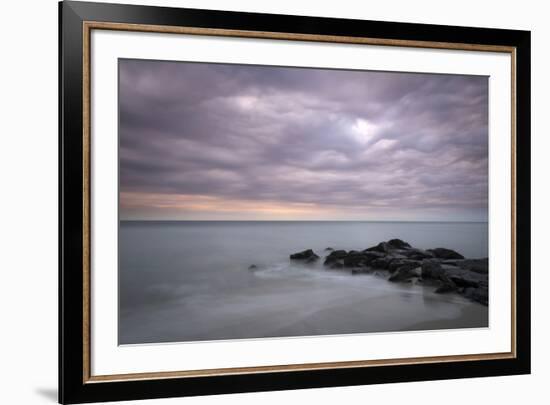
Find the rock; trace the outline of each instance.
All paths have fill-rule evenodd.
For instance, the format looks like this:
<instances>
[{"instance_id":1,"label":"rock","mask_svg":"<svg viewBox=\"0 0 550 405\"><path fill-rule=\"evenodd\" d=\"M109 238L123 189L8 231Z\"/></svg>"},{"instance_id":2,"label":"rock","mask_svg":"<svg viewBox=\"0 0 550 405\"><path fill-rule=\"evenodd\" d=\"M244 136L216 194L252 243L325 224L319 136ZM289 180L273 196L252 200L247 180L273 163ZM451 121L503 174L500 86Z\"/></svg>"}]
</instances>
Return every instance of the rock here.
<instances>
[{"instance_id":1,"label":"rock","mask_svg":"<svg viewBox=\"0 0 550 405\"><path fill-rule=\"evenodd\" d=\"M347 252L344 250L334 250L325 258L324 265L328 265L335 262L340 260L347 256Z\"/></svg>"},{"instance_id":2,"label":"rock","mask_svg":"<svg viewBox=\"0 0 550 405\"><path fill-rule=\"evenodd\" d=\"M420 270L417 263L406 263L399 267L394 271L388 281L394 282L401 281L407 281L414 277L418 277L420 274Z\"/></svg>"},{"instance_id":3,"label":"rock","mask_svg":"<svg viewBox=\"0 0 550 405\"><path fill-rule=\"evenodd\" d=\"M438 260L431 259L427 259L422 261L421 267L422 271L422 277L426 279L438 279L443 274L443 270L441 264Z\"/></svg>"},{"instance_id":4,"label":"rock","mask_svg":"<svg viewBox=\"0 0 550 405\"><path fill-rule=\"evenodd\" d=\"M466 259L456 251L445 248L439 248L424 250L413 247L405 241L398 239L393 239L383 242L362 251L352 250L335 250L331 247L327 247L324 251L328 253L325 258L324 265L331 269L350 269L351 275L372 274L382 277L387 277L387 269L390 273L388 280L392 282L421 283L427 288L434 287L436 293L441 294L453 292L484 305L488 305L488 259ZM316 261L320 257L311 249L289 255L290 259L303 261L309 263ZM257 265L251 264L249 270L258 269Z\"/></svg>"},{"instance_id":5,"label":"rock","mask_svg":"<svg viewBox=\"0 0 550 405\"><path fill-rule=\"evenodd\" d=\"M452 292L456 290L456 287L451 284L443 283L435 290L435 293L441 294L446 293Z\"/></svg>"},{"instance_id":6,"label":"rock","mask_svg":"<svg viewBox=\"0 0 550 405\"><path fill-rule=\"evenodd\" d=\"M307 262L311 262L316 261L320 257L314 253L312 249L308 249L301 252L295 253L290 255L290 259L295 260L306 260Z\"/></svg>"},{"instance_id":7,"label":"rock","mask_svg":"<svg viewBox=\"0 0 550 405\"><path fill-rule=\"evenodd\" d=\"M248 269L249 270L256 270L258 267L254 264L253 264L249 266Z\"/></svg>"},{"instance_id":8,"label":"rock","mask_svg":"<svg viewBox=\"0 0 550 405\"><path fill-rule=\"evenodd\" d=\"M486 306L488 305L488 288L486 287L479 287L477 288L471 287L465 289L463 295L467 298L480 303Z\"/></svg>"},{"instance_id":9,"label":"rock","mask_svg":"<svg viewBox=\"0 0 550 405\"><path fill-rule=\"evenodd\" d=\"M456 260L456 265L463 269L471 271L482 274L488 274L488 266L489 268L488 257L483 259L472 259Z\"/></svg>"},{"instance_id":10,"label":"rock","mask_svg":"<svg viewBox=\"0 0 550 405\"><path fill-rule=\"evenodd\" d=\"M458 266L441 262L441 266L444 271L457 271L462 270ZM435 259L433 260L437 260L439 259Z\"/></svg>"},{"instance_id":11,"label":"rock","mask_svg":"<svg viewBox=\"0 0 550 405\"><path fill-rule=\"evenodd\" d=\"M375 259L380 258L382 254L378 252L374 251L365 251L359 252L355 251L351 251L343 258L344 265L347 267L362 267L366 266Z\"/></svg>"},{"instance_id":12,"label":"rock","mask_svg":"<svg viewBox=\"0 0 550 405\"><path fill-rule=\"evenodd\" d=\"M350 253L343 259L343 263L345 267L359 267L366 266L372 259L369 257L365 255L358 253Z\"/></svg>"},{"instance_id":13,"label":"rock","mask_svg":"<svg viewBox=\"0 0 550 405\"><path fill-rule=\"evenodd\" d=\"M439 280L439 286L436 292L440 293L444 292L448 292L457 290L457 285L444 273L440 275Z\"/></svg>"},{"instance_id":14,"label":"rock","mask_svg":"<svg viewBox=\"0 0 550 405\"><path fill-rule=\"evenodd\" d=\"M392 239L388 241L387 244L394 248L399 249L404 249L411 248L411 245L399 239Z\"/></svg>"},{"instance_id":15,"label":"rock","mask_svg":"<svg viewBox=\"0 0 550 405\"><path fill-rule=\"evenodd\" d=\"M376 251L384 253L388 253L394 250L403 250L411 248L411 245L399 239L392 239L387 242L380 242L378 245L365 249L367 251Z\"/></svg>"},{"instance_id":16,"label":"rock","mask_svg":"<svg viewBox=\"0 0 550 405\"><path fill-rule=\"evenodd\" d=\"M328 265L330 269L340 269L344 268L344 266L343 261L339 260L334 262L333 262Z\"/></svg>"},{"instance_id":17,"label":"rock","mask_svg":"<svg viewBox=\"0 0 550 405\"><path fill-rule=\"evenodd\" d=\"M359 253L365 254L370 256L374 259L379 258L383 258L387 256L387 254L382 252L374 251L370 251L366 249L362 251ZM351 251L350 253L352 253Z\"/></svg>"},{"instance_id":18,"label":"rock","mask_svg":"<svg viewBox=\"0 0 550 405\"><path fill-rule=\"evenodd\" d=\"M420 266L420 262L415 260L405 259L392 259L388 265L388 269L392 272L396 271L397 269L402 267L404 266L408 266L412 268L418 267Z\"/></svg>"},{"instance_id":19,"label":"rock","mask_svg":"<svg viewBox=\"0 0 550 405\"><path fill-rule=\"evenodd\" d=\"M385 253L389 253L391 250L391 246L389 245L385 242L380 242L378 245L365 249L367 251L375 251Z\"/></svg>"},{"instance_id":20,"label":"rock","mask_svg":"<svg viewBox=\"0 0 550 405\"><path fill-rule=\"evenodd\" d=\"M407 259L390 259L388 266L389 267L387 267L390 272L394 272L399 267L405 264Z\"/></svg>"},{"instance_id":21,"label":"rock","mask_svg":"<svg viewBox=\"0 0 550 405\"><path fill-rule=\"evenodd\" d=\"M430 252L420 249L415 248L411 248L403 252L402 254L411 259L418 260L420 260L434 258L434 254Z\"/></svg>"},{"instance_id":22,"label":"rock","mask_svg":"<svg viewBox=\"0 0 550 405\"><path fill-rule=\"evenodd\" d=\"M427 259L422 261L421 272L422 278L428 280L437 280L439 286L435 292L438 293L445 293L450 292L456 290L457 286L453 280L449 278L446 272L447 266L442 264L436 259Z\"/></svg>"},{"instance_id":23,"label":"rock","mask_svg":"<svg viewBox=\"0 0 550 405\"><path fill-rule=\"evenodd\" d=\"M373 260L369 263L370 266L376 269L381 269L383 270L388 269L388 266L391 260L385 257L380 257L382 258L377 258Z\"/></svg>"},{"instance_id":24,"label":"rock","mask_svg":"<svg viewBox=\"0 0 550 405\"><path fill-rule=\"evenodd\" d=\"M395 259L407 259L407 256L401 253L402 252L398 250L394 250L389 253L384 255L384 257L386 257L392 260Z\"/></svg>"},{"instance_id":25,"label":"rock","mask_svg":"<svg viewBox=\"0 0 550 405\"><path fill-rule=\"evenodd\" d=\"M442 248L437 248L433 249L430 249L426 251L429 252L433 254L436 258L447 259L464 259L464 257L460 254L450 249Z\"/></svg>"},{"instance_id":26,"label":"rock","mask_svg":"<svg viewBox=\"0 0 550 405\"><path fill-rule=\"evenodd\" d=\"M457 267L445 265L446 266L442 266L444 272L447 277L454 282L457 286L462 287L479 287L487 284L487 276L485 275L462 269Z\"/></svg>"}]
</instances>

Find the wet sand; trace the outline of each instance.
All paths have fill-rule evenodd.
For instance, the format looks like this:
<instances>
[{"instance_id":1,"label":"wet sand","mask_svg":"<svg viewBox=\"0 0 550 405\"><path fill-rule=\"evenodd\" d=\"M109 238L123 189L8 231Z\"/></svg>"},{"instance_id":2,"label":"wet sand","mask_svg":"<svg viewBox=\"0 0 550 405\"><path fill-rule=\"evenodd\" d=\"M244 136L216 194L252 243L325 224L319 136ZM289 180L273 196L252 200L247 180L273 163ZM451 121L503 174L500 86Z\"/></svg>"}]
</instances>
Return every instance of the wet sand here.
<instances>
[{"instance_id":1,"label":"wet sand","mask_svg":"<svg viewBox=\"0 0 550 405\"><path fill-rule=\"evenodd\" d=\"M435 297L430 297L431 293L427 291L424 301L428 305L425 311L419 311L418 301L409 306L395 307L395 297L389 296L379 296L365 299L358 302L347 303L318 310L283 328L271 331L268 335L277 336L303 336L321 334L349 334L439 330L450 329L479 328L488 327L488 308L480 304L471 302L463 302L459 296ZM442 312L426 310L432 306L446 306L445 315L450 317L433 318L434 313ZM455 311L448 311L449 304L457 307ZM446 302L446 298L450 299L454 303ZM331 331L326 331L329 324ZM384 314L377 317L376 314ZM453 312L457 316L452 316Z\"/></svg>"},{"instance_id":2,"label":"wet sand","mask_svg":"<svg viewBox=\"0 0 550 405\"><path fill-rule=\"evenodd\" d=\"M488 327L489 324L488 319L488 308L480 304L472 303L471 305L461 308L461 314L456 319L442 319L420 322L406 328L407 331L430 330L455 329L458 328L475 328Z\"/></svg>"}]
</instances>

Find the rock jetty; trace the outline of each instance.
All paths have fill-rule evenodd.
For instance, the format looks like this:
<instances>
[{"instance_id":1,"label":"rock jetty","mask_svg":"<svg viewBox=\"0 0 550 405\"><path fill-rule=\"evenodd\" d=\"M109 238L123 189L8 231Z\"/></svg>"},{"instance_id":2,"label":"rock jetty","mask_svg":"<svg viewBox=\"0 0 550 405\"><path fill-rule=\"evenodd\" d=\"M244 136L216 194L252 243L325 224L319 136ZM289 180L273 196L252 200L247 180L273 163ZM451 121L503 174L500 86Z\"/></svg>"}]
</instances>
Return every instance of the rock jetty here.
<instances>
[{"instance_id":1,"label":"rock jetty","mask_svg":"<svg viewBox=\"0 0 550 405\"><path fill-rule=\"evenodd\" d=\"M399 239L392 239L360 251L354 250L341 250L324 249L328 253L324 258L323 265L328 269L348 271L352 274L366 274L373 273L382 274L391 282L412 282L435 287L435 293L457 293L471 300L488 306L488 258L478 259L467 259L459 253L453 250L439 247L425 250L413 247L408 243ZM311 249L289 255L290 259L307 263L316 262L320 257Z\"/></svg>"},{"instance_id":2,"label":"rock jetty","mask_svg":"<svg viewBox=\"0 0 550 405\"><path fill-rule=\"evenodd\" d=\"M312 249L309 249L304 251L296 253L290 255L290 259L293 260L301 260L310 263L315 261L319 259L318 255L314 253Z\"/></svg>"}]
</instances>

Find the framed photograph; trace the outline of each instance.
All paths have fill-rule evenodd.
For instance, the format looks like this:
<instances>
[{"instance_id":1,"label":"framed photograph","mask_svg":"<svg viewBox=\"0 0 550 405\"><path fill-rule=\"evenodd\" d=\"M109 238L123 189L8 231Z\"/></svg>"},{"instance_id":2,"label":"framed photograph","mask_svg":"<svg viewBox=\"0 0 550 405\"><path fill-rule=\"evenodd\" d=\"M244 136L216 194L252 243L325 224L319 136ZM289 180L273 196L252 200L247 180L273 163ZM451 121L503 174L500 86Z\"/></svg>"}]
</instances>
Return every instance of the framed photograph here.
<instances>
[{"instance_id":1,"label":"framed photograph","mask_svg":"<svg viewBox=\"0 0 550 405\"><path fill-rule=\"evenodd\" d=\"M60 5L60 403L74 403L520 374L530 373L530 32L523 31L62 1Z\"/></svg>"}]
</instances>

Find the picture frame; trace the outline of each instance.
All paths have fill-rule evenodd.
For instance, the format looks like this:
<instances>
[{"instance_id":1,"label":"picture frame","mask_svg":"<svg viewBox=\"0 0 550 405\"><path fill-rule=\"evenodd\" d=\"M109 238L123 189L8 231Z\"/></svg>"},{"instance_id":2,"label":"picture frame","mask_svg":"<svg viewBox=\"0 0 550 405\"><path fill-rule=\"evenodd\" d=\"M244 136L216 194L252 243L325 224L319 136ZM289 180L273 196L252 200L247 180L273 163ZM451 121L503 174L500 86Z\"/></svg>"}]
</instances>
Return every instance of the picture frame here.
<instances>
[{"instance_id":1,"label":"picture frame","mask_svg":"<svg viewBox=\"0 0 550 405\"><path fill-rule=\"evenodd\" d=\"M522 374L530 373L530 32L525 31L266 14L64 1L59 3L59 202L59 403L75 403L327 387ZM492 252L491 257L507 257L510 261L510 307L501 309L509 321L509 351L467 353L461 354L368 359L358 358L342 361L295 362L283 361L279 364L207 368L187 368L184 360L177 360L181 366L154 371L101 374L92 371L93 353L98 347L92 331L97 323L97 312L92 317L93 291L98 282L92 280L93 262L98 262L92 241L108 234L97 234L92 222L93 182L91 167L99 157L91 142L93 96L91 77L95 54L92 32L109 31L135 34L225 38L277 42L386 47L397 50L431 50L436 52L483 53L506 55L510 61L509 94L509 116L500 118L509 121L511 134L497 141L510 146L509 169L510 211L506 218L510 223L509 251ZM257 340L254 345L261 350L262 342ZM499 221L489 215L489 221Z\"/></svg>"}]
</instances>

